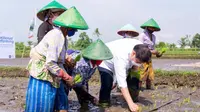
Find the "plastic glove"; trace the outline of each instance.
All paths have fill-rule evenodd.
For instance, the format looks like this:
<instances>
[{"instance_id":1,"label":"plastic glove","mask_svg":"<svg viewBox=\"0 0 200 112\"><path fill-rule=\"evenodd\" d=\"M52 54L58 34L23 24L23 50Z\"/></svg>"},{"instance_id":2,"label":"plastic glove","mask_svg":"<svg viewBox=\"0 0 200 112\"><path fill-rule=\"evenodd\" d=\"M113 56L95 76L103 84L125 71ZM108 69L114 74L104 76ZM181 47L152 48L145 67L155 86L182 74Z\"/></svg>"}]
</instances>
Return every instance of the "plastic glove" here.
<instances>
[{"instance_id":1,"label":"plastic glove","mask_svg":"<svg viewBox=\"0 0 200 112\"><path fill-rule=\"evenodd\" d=\"M73 78L64 71L61 69L60 68L58 75L60 77L65 81L67 85L72 86L74 85L74 81Z\"/></svg>"}]
</instances>

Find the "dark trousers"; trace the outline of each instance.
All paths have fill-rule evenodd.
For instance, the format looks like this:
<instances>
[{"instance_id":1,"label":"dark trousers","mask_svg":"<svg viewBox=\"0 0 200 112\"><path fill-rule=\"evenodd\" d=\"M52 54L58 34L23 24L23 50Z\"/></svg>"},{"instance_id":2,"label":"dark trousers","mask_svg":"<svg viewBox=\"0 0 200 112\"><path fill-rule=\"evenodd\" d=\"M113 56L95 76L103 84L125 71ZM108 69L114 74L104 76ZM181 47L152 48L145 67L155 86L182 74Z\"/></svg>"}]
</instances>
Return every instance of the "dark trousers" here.
<instances>
[{"instance_id":1,"label":"dark trousers","mask_svg":"<svg viewBox=\"0 0 200 112\"><path fill-rule=\"evenodd\" d=\"M110 97L112 88L113 80L113 73L110 71L106 69L99 67L99 70L101 78L101 86L99 98L99 102L102 103L110 103ZM127 83L129 91L133 100L133 101L137 101L137 100L139 93L139 80L137 78L128 76L127 79Z\"/></svg>"},{"instance_id":2,"label":"dark trousers","mask_svg":"<svg viewBox=\"0 0 200 112\"><path fill-rule=\"evenodd\" d=\"M94 99L94 97L90 94L89 94L87 90L86 90L82 87L76 86L78 87L74 87L73 90L75 91L78 98L80 104L83 105L84 103L88 104L91 100L91 103Z\"/></svg>"},{"instance_id":3,"label":"dark trousers","mask_svg":"<svg viewBox=\"0 0 200 112\"><path fill-rule=\"evenodd\" d=\"M113 82L113 73L110 71L106 69L99 67L99 71L101 79L101 85L99 99L99 103L110 103L110 98Z\"/></svg>"}]
</instances>

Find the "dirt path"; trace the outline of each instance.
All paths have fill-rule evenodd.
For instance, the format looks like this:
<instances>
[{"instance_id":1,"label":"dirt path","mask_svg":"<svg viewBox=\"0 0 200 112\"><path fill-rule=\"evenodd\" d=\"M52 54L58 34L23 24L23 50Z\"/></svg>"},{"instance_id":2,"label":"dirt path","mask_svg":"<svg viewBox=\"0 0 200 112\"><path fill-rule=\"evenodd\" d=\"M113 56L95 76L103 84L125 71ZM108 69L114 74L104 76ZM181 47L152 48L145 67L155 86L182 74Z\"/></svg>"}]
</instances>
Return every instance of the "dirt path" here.
<instances>
[{"instance_id":1,"label":"dirt path","mask_svg":"<svg viewBox=\"0 0 200 112\"><path fill-rule=\"evenodd\" d=\"M198 112L200 109L200 90L195 87L188 87L184 86L184 87L171 86L167 85L161 85L163 84L155 86L155 90L148 90L142 89L144 90L140 92L139 102L138 103L142 108L142 112L146 112L163 104L177 98L182 97L180 100L176 101L171 104L164 107L158 110L160 112L175 112L189 111ZM25 104L25 96L28 79L29 78L0 78L0 112L21 112L24 110ZM128 112L127 104L125 102L121 96L121 94L115 90L113 91L112 92L112 107L108 108L109 112ZM78 104L76 96L73 91L71 91L69 96L70 108L70 112L78 112L79 104ZM98 97L99 89L99 84L92 84L94 85L90 85L90 93L97 97ZM90 112L101 112L102 110L97 107L95 107L91 105L91 109ZM189 96L183 97L193 91L197 92Z\"/></svg>"},{"instance_id":2,"label":"dirt path","mask_svg":"<svg viewBox=\"0 0 200 112\"><path fill-rule=\"evenodd\" d=\"M153 65L155 69L172 70L180 70L195 71L199 71L200 73L200 59L153 59ZM18 58L14 59L0 59L0 66L16 66L25 67L27 64L29 60L29 58Z\"/></svg>"}]
</instances>

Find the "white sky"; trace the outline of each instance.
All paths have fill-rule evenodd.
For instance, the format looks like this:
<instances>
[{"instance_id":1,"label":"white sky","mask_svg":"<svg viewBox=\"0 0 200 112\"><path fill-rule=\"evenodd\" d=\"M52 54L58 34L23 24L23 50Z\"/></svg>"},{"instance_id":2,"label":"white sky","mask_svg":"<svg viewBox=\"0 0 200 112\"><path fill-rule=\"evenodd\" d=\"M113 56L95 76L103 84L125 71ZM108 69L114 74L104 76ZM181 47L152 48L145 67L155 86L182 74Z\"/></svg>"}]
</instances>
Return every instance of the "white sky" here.
<instances>
[{"instance_id":1,"label":"white sky","mask_svg":"<svg viewBox=\"0 0 200 112\"><path fill-rule=\"evenodd\" d=\"M172 43L176 43L179 39L187 34L192 35L196 33L200 33L200 6L200 0L97 0L56 0L68 8L75 6L83 16L88 24L90 29L86 31L92 39L96 39L92 34L95 28L99 28L100 33L102 33L101 39L106 42L121 38L121 37L116 34L117 30L121 28L124 24L131 23L141 34L142 30L139 26L150 18L153 18L157 21L161 28L161 31L154 34L157 36L157 40ZM34 15L34 9L40 9L52 0L2 0L0 6L0 12L1 16L0 23L0 31L4 31L11 32L14 36L16 41L21 41L26 42L30 39L27 38L28 34L28 30L30 25L30 22ZM41 22L41 21L37 19L37 25L35 33L37 33L37 28ZM78 35L77 33L73 39L77 39ZM36 40L37 37L35 37L31 40Z\"/></svg>"}]
</instances>

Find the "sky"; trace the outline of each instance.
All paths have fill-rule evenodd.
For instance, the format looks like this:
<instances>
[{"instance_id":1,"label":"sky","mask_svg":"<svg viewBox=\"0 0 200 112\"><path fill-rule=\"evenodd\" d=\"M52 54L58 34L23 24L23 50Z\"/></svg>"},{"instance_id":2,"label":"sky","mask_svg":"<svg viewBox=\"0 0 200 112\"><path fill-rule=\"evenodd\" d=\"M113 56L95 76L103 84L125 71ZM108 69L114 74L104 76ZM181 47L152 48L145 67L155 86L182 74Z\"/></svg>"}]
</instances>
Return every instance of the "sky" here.
<instances>
[{"instance_id":1,"label":"sky","mask_svg":"<svg viewBox=\"0 0 200 112\"><path fill-rule=\"evenodd\" d=\"M93 40L98 39L93 34L94 30L98 27L101 34L100 38L105 42L112 41L121 38L116 32L123 26L129 23L133 25L137 30L138 32L142 33L143 31L140 27L144 22L151 18L155 19L161 28L161 31L155 33L158 42L162 41L170 43L177 43L178 40L186 35L193 35L200 32L200 0L56 0L68 8L75 6L79 11L86 21L90 29L85 31ZM38 10L52 1L50 0L2 0L0 6L0 12L1 16L0 21L0 32L8 32L12 34L17 42L26 42L30 40L35 42L37 38L37 29L41 22L38 18L36 22L35 33L34 31L35 37L31 39L28 39L28 32L31 21L34 16L35 10ZM78 39L79 33L84 31L80 31L71 39L75 40Z\"/></svg>"}]
</instances>

